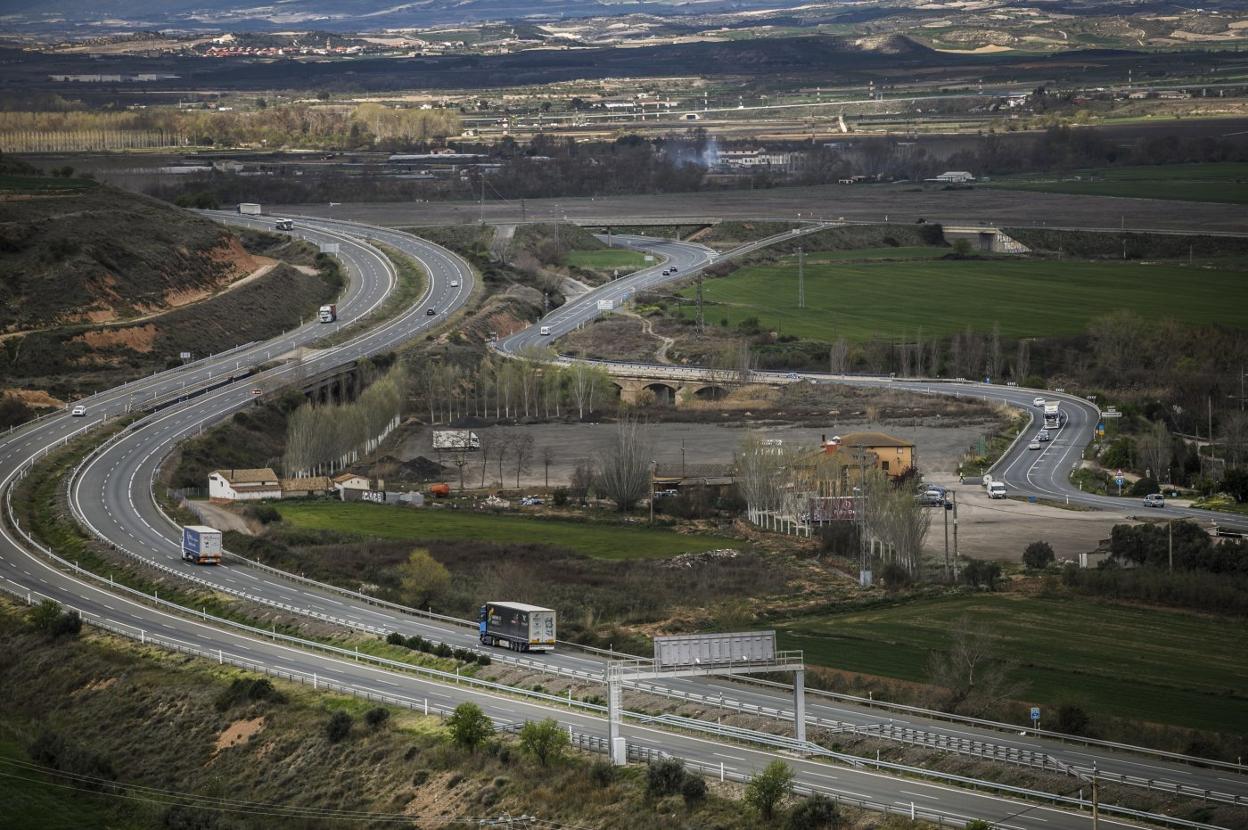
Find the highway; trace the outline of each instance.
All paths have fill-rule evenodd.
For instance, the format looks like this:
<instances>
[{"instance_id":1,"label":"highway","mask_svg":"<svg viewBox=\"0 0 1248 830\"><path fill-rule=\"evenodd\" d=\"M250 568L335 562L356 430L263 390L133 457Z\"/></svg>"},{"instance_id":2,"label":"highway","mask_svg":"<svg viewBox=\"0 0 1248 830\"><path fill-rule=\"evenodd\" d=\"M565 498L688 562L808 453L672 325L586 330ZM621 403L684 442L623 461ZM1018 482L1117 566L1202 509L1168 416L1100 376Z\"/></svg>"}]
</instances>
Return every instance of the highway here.
<instances>
[{"instance_id":1,"label":"highway","mask_svg":"<svg viewBox=\"0 0 1248 830\"><path fill-rule=\"evenodd\" d=\"M462 646L476 641L472 629L375 606L249 567L195 568L179 561L176 530L162 517L151 496L151 482L158 463L182 437L247 405L254 381L248 380L162 410L144 419L92 457L75 481L73 503L87 525L123 550L219 583L222 590L244 593L363 627L414 633ZM142 626L146 635L168 637L206 650L236 648L235 656L256 660L260 651L271 667L337 678L347 685L391 695L396 685L409 694L441 700L464 700L459 690L266 643L148 608L61 573L27 552L6 529L0 548L0 573L10 586L36 590L123 626ZM351 238L360 235L378 239L420 259L431 276L428 295L407 312L340 347L307 357L305 368L326 368L356 357L389 349L435 324L466 300L474 283L471 269L449 252L401 233L340 223L299 222L299 232L320 243L338 242L352 282L339 308L345 323L376 307L394 283L393 269L372 247ZM318 337L325 330L314 323L269 342L89 398L87 418L52 417L12 432L0 444L0 484L7 485L26 461L75 430L123 412L149 395L161 396L252 362L262 362ZM708 250L680 243L650 243L633 238L625 244L650 245L665 261L651 270L612 283L559 310L542 323L561 333L579 325L608 291L625 292L660 284L664 268L676 263L680 274L714 259ZM709 764L732 751L727 772L747 772L768 760L766 754L740 748L708 753L706 745L722 749L724 745L633 727L625 731L639 745L662 745L668 752ZM940 788L924 791L925 798L949 814L1006 820L1017 802ZM783 707L788 695L765 688L687 680L688 688L674 691L726 697L725 704ZM1201 781L1213 771L1099 751L1091 753L1105 771L1132 766L1155 778ZM875 798L896 794L897 780L871 773L850 783L826 784L843 776L803 766L802 780L813 786ZM902 720L838 704L817 703L807 708L812 718L869 724ZM600 674L603 662L595 656L558 652L548 658L553 669ZM1033 819L1061 826L1078 826L1084 819L1059 811L1042 821L1035 809L1013 821L1023 827ZM531 344L550 342L533 327L499 345L517 352ZM573 727L592 735L606 731L598 718L577 715ZM491 703L500 720L528 705L507 698ZM972 734L966 728L915 718L915 727ZM1242 776L1219 774L1225 780L1206 788L1218 791L1243 785ZM287 364L260 377L281 383L293 369ZM985 730L986 740L1006 744L1003 735ZM440 310L434 319L423 314L428 305ZM1033 749L1045 743L1028 739Z\"/></svg>"}]
</instances>

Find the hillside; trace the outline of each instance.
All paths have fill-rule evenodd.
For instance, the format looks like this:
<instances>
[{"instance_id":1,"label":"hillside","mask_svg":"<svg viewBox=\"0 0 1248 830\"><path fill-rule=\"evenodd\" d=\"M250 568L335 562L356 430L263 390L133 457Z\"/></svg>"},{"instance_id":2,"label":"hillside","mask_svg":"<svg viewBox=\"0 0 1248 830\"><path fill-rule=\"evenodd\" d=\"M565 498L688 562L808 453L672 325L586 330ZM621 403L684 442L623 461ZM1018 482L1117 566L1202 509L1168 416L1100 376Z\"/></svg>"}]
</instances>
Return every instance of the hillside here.
<instances>
[{"instance_id":1,"label":"hillside","mask_svg":"<svg viewBox=\"0 0 1248 830\"><path fill-rule=\"evenodd\" d=\"M319 254L312 245L281 235L251 231L235 231L168 204L74 178L0 175L0 427L26 419L36 408L51 406L178 363L184 351L198 358L290 329L340 292L343 283L337 262Z\"/></svg>"},{"instance_id":2,"label":"hillside","mask_svg":"<svg viewBox=\"0 0 1248 830\"><path fill-rule=\"evenodd\" d=\"M268 263L245 250L239 239L220 225L157 200L79 180L83 186L74 191L53 190L36 180L21 180L0 193L0 334L26 332L56 325L122 321L182 306L217 292Z\"/></svg>"}]
</instances>

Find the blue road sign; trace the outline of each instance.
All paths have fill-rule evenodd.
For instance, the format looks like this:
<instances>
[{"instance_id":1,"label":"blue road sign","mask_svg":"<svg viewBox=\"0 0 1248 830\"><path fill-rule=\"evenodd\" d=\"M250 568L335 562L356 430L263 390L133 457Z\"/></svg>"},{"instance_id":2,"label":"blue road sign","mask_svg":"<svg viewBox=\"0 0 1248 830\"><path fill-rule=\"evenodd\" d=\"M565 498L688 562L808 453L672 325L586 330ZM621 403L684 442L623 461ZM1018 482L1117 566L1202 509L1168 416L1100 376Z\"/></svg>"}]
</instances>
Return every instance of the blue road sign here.
<instances>
[{"instance_id":1,"label":"blue road sign","mask_svg":"<svg viewBox=\"0 0 1248 830\"><path fill-rule=\"evenodd\" d=\"M1041 711L1039 707L1033 706L1030 711L1030 716L1032 721L1038 721L1040 718Z\"/></svg>"}]
</instances>

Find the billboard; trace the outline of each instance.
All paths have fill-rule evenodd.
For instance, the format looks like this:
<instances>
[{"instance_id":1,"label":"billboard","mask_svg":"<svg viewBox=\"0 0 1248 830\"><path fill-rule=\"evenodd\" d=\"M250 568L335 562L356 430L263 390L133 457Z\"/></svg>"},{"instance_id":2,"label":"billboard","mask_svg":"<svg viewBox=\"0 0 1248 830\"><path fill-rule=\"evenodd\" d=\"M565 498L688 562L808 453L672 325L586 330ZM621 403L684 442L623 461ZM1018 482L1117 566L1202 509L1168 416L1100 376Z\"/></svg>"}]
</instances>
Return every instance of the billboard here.
<instances>
[{"instance_id":1,"label":"billboard","mask_svg":"<svg viewBox=\"0 0 1248 830\"><path fill-rule=\"evenodd\" d=\"M800 518L804 521L816 523L826 523L840 521L853 521L857 519L856 504L856 498L852 496L834 496L830 497L808 497L805 513Z\"/></svg>"},{"instance_id":2,"label":"billboard","mask_svg":"<svg viewBox=\"0 0 1248 830\"><path fill-rule=\"evenodd\" d=\"M770 662L776 660L775 631L664 636L654 638L654 662L657 667L703 666L721 664L740 664L744 662Z\"/></svg>"}]
</instances>

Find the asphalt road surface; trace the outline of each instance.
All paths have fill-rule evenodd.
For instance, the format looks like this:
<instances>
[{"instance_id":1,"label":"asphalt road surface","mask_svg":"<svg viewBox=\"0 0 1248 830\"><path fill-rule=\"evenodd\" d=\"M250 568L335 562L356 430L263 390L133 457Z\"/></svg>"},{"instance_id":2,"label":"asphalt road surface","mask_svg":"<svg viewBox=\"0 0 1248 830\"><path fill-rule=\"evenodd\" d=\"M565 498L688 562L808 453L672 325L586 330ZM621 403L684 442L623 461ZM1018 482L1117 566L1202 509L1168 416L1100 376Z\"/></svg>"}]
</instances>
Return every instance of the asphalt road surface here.
<instances>
[{"instance_id":1,"label":"asphalt road surface","mask_svg":"<svg viewBox=\"0 0 1248 830\"><path fill-rule=\"evenodd\" d=\"M75 482L72 502L86 523L122 550L218 583L223 590L246 593L302 611L466 646L475 640L473 629L357 602L342 593L320 589L249 567L196 568L180 561L177 529L159 514L150 491L158 462L180 439L246 405L254 382L289 380L293 367L284 364L253 380L216 390L148 416L92 457ZM145 637L163 637L209 653L229 654L277 670L380 694L427 698L441 706L475 698L500 722L552 716L586 734L605 734L603 720L440 684L270 642L148 607L55 569L25 550L7 527L0 534L0 575L14 591L32 590L118 626L142 629ZM297 221L298 232L319 243L337 242L352 282L339 308L345 323L376 307L394 283L393 269L381 254L352 236L377 238L420 259L431 276L427 296L410 310L347 343L307 358L304 369L318 370L390 348L421 333L466 300L473 283L471 268L449 252L404 234L337 223ZM160 397L282 353L319 337L325 329L314 323L271 341L106 392L87 400L88 417L52 416L9 433L0 443L0 488L11 483L25 462L75 432L128 409L149 395ZM1003 827L1080 827L1088 818L1070 812L843 767L789 758L801 781L818 790L895 805L916 802L920 810L952 817L983 818ZM1248 793L1245 777L1085 746L1071 764L1097 763L1104 772L1119 769L1164 781L1191 782L1217 792ZM652 745L710 767L725 763L727 773L750 774L775 757L762 751L630 725L624 734L640 746ZM669 681L672 691L708 695L721 688L725 706L765 706L783 710L789 693L771 688L700 680ZM807 707L811 719L869 723L902 720L836 703L818 702ZM545 657L554 668L599 672L603 663L598 657L564 650ZM1045 740L982 730L986 742L1026 744L1056 755L1068 749ZM660 282L662 267L608 285L597 291L624 290L629 279L635 288ZM573 328L580 313L597 312L594 293L580 299L582 310L542 324ZM675 243L657 243L663 256L710 259L707 252ZM915 728L973 734L975 729L914 718ZM519 349L527 339L513 336L506 342ZM433 304L441 313L430 319L423 312ZM986 396L998 389L974 389Z\"/></svg>"}]
</instances>

